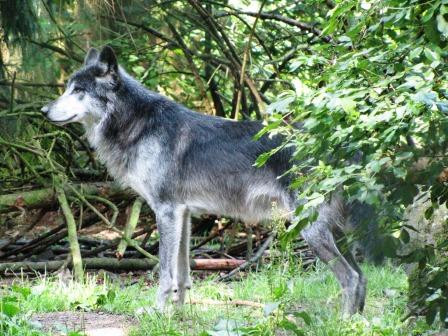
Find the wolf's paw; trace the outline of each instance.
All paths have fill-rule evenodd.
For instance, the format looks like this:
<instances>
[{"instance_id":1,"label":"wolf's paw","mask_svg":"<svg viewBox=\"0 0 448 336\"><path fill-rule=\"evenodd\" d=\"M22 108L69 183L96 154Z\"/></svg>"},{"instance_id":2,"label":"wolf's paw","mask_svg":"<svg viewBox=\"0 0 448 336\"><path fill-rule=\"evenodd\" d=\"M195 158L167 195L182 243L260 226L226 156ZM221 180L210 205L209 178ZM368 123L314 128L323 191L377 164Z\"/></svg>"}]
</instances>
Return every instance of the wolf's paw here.
<instances>
[{"instance_id":1,"label":"wolf's paw","mask_svg":"<svg viewBox=\"0 0 448 336\"><path fill-rule=\"evenodd\" d=\"M180 288L180 289L173 290L172 299L172 301L175 305L180 306L184 303L185 299L185 289Z\"/></svg>"},{"instance_id":2,"label":"wolf's paw","mask_svg":"<svg viewBox=\"0 0 448 336\"><path fill-rule=\"evenodd\" d=\"M161 310L155 307L149 306L143 306L141 307L140 307L135 310L135 314L138 316L147 315L152 315L159 314L163 313L163 310Z\"/></svg>"}]
</instances>

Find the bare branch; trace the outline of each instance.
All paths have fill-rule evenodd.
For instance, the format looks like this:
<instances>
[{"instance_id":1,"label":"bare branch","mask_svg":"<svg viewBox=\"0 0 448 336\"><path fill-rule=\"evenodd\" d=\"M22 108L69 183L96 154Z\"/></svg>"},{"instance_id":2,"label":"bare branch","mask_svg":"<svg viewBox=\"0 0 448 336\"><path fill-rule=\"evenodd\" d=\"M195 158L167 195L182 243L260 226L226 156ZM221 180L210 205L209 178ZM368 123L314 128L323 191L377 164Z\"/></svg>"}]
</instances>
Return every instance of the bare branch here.
<instances>
[{"instance_id":1,"label":"bare branch","mask_svg":"<svg viewBox=\"0 0 448 336\"><path fill-rule=\"evenodd\" d=\"M328 36L322 36L322 31L311 24L298 21L278 14L268 13L260 13L259 18L263 20L273 20L278 21L311 33L319 37L326 42L334 42L332 38ZM257 17L258 13L250 11L241 11L235 10L230 12L218 14L214 17L223 17L231 15L245 15Z\"/></svg>"}]
</instances>

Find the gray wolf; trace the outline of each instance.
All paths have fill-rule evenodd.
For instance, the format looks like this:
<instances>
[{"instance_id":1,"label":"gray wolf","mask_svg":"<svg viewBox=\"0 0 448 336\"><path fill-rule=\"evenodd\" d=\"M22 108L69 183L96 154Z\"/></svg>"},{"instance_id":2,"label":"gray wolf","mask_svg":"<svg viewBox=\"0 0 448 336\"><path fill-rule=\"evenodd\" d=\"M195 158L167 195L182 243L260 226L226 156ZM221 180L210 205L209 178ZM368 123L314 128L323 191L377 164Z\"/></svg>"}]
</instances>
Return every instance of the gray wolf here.
<instances>
[{"instance_id":1,"label":"gray wolf","mask_svg":"<svg viewBox=\"0 0 448 336\"><path fill-rule=\"evenodd\" d=\"M299 201L288 187L290 183L288 175L282 176L291 166L292 149L285 148L269 159L263 167L257 169L253 165L258 156L279 145L283 138L265 136L255 141L254 136L264 126L258 121L234 121L197 113L157 93L148 90L119 66L114 51L108 45L100 51L92 49L87 53L83 67L72 75L62 96L43 107L42 112L49 121L61 125L79 121L84 127L88 140L112 176L124 185L132 188L145 199L155 213L160 237L160 282L157 298L157 307L162 310L169 297L179 304L184 302L186 290L190 288L189 261L190 213L209 213L234 217L249 224L271 219L273 213L273 202L289 220L294 220L294 211ZM331 268L342 288L342 311L349 315L363 310L366 292L366 280L351 254L337 246L343 235L342 227L349 219L350 207L339 195L334 195L318 208L318 216L315 222L300 232L315 254Z\"/></svg>"}]
</instances>

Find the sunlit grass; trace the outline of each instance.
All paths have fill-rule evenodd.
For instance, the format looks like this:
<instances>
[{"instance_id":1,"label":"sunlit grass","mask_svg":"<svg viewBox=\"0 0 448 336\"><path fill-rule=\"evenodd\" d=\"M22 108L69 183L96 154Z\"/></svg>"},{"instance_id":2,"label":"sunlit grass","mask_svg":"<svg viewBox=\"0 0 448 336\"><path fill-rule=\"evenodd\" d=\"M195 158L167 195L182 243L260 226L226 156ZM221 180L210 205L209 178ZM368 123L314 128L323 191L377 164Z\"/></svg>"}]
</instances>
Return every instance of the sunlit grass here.
<instances>
[{"instance_id":1,"label":"sunlit grass","mask_svg":"<svg viewBox=\"0 0 448 336\"><path fill-rule=\"evenodd\" d=\"M210 299L223 302L234 300L246 300L265 304L278 303L280 308L266 315L263 308L250 306L187 304L182 308L170 307L165 314L156 313L135 315L139 307L152 307L155 301L156 286L145 286L142 282L130 285L126 283L101 279L102 284L98 284L97 276L89 277L83 285L72 282L64 283L55 278L44 278L31 282L16 281L20 286L29 287L32 292L24 300L20 300L20 314L29 314L35 312L82 310L102 311L128 315L136 318L139 324L130 331L130 335L280 335L295 334L290 331L282 330L280 322L286 319L296 325L307 335L409 335L422 333L429 329L424 322L402 322L401 319L405 312L407 283L406 276L401 267L363 265L363 269L368 279L368 297L364 314L345 321L340 318L339 303L339 287L332 274L325 265L318 264L315 270L305 272L301 270L269 265L265 266L261 272L248 274L243 280L226 283L218 283L213 275L206 279L196 281L187 298L188 302ZM305 311L311 317L311 323L306 324L303 319L292 316L295 312ZM221 329L227 323L240 325L240 329L236 331Z\"/></svg>"}]
</instances>

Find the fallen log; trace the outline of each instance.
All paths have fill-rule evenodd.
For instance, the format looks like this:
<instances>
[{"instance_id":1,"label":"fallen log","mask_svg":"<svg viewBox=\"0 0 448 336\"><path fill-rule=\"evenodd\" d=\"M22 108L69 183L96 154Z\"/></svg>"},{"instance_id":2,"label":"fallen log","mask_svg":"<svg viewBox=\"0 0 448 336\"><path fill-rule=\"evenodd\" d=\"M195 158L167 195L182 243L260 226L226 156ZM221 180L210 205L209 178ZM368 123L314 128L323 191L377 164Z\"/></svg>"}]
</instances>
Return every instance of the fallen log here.
<instances>
[{"instance_id":1,"label":"fallen log","mask_svg":"<svg viewBox=\"0 0 448 336\"><path fill-rule=\"evenodd\" d=\"M115 258L84 258L83 262L85 269L103 269L111 271L122 271L151 270L156 266L157 262L154 260L146 258L136 259L123 259L119 260ZM0 273L26 271L48 272L57 270L64 265L65 261L63 260L56 260L58 261L35 262L0 263ZM244 263L244 260L228 259L195 259L191 261L191 270L213 270L217 271L234 269ZM67 265L71 270L72 266L71 262Z\"/></svg>"},{"instance_id":2,"label":"fallen log","mask_svg":"<svg viewBox=\"0 0 448 336\"><path fill-rule=\"evenodd\" d=\"M235 259L192 259L190 265L192 270L232 270L241 265L245 263L245 260Z\"/></svg>"},{"instance_id":3,"label":"fallen log","mask_svg":"<svg viewBox=\"0 0 448 336\"><path fill-rule=\"evenodd\" d=\"M8 194L0 195L0 213L4 213L16 210L22 208L32 209L39 208L48 207L56 203L56 192L54 188L46 188L42 189L32 190ZM99 182L97 183L78 184L74 186L78 191L85 195L100 195L106 198L112 198L131 199L136 197L129 189L122 189L118 184L111 182ZM73 195L72 189L67 186L63 189L68 197Z\"/></svg>"}]
</instances>

